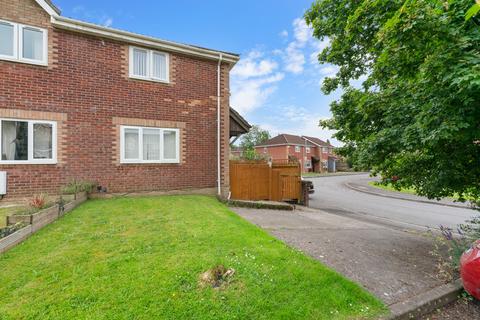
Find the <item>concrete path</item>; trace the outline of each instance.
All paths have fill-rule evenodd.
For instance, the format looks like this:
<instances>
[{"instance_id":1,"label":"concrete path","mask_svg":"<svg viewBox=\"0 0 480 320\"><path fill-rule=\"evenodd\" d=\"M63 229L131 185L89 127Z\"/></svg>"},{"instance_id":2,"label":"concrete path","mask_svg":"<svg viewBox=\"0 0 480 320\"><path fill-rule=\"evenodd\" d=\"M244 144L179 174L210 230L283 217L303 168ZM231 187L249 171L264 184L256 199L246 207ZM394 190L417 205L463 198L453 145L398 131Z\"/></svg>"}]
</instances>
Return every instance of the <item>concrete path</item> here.
<instances>
[{"instance_id":1,"label":"concrete path","mask_svg":"<svg viewBox=\"0 0 480 320\"><path fill-rule=\"evenodd\" d=\"M364 186L366 189L369 181L373 180L366 174L358 175L313 178L309 179L314 183L315 191L310 200L310 207L320 209L327 212L344 216L350 216L356 218L392 226L399 226L422 230L430 228L437 228L441 225L450 227L456 229L457 225L462 223L480 213L472 209L466 208L452 207L429 203L422 203L415 201L411 201L389 197L380 196L355 190L346 186L349 184ZM397 192L389 192L392 194L397 194ZM390 193L386 190L384 193Z\"/></svg>"},{"instance_id":2,"label":"concrete path","mask_svg":"<svg viewBox=\"0 0 480 320\"><path fill-rule=\"evenodd\" d=\"M263 228L269 233L290 245L301 250L354 281L361 284L389 305L396 303L417 295L441 284L441 282L433 276L435 261L429 253L432 249L432 241L425 235L417 231L405 230L374 223L361 221L345 216L323 212L319 210L295 211L284 211L232 208L242 217Z\"/></svg>"}]
</instances>

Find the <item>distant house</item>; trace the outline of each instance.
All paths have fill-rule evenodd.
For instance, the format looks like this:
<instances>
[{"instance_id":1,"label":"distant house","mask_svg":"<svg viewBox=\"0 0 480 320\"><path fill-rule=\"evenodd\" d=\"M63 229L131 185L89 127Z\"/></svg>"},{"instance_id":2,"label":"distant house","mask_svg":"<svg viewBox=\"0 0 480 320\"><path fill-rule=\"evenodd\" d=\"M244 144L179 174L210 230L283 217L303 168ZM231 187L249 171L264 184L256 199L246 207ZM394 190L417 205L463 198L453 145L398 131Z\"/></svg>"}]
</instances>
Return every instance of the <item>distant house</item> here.
<instances>
[{"instance_id":1,"label":"distant house","mask_svg":"<svg viewBox=\"0 0 480 320\"><path fill-rule=\"evenodd\" d=\"M255 147L257 153L267 156L274 162L288 161L290 159L295 159L301 164L303 172L336 172L336 164L337 158L334 153L334 146L318 138L305 136L299 136L287 134L281 134Z\"/></svg>"}]
</instances>

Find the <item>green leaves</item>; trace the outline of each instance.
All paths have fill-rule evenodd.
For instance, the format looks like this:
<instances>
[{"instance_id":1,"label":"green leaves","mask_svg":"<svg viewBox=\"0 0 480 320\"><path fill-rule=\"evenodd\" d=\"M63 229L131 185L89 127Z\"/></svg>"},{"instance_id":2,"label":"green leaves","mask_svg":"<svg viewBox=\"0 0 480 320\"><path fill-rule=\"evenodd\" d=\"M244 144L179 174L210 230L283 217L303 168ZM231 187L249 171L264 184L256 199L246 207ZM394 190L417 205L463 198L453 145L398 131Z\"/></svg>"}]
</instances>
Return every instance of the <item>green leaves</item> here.
<instances>
[{"instance_id":1,"label":"green leaves","mask_svg":"<svg viewBox=\"0 0 480 320\"><path fill-rule=\"evenodd\" d=\"M465 18L466 21L470 20L473 16L477 15L480 11L480 3L477 2L477 3L472 6L467 12Z\"/></svg>"},{"instance_id":2,"label":"green leaves","mask_svg":"<svg viewBox=\"0 0 480 320\"><path fill-rule=\"evenodd\" d=\"M444 1L417 0L413 1L379 0L341 1L317 0L306 14L306 20L314 29L314 35L319 38L329 37L331 44L320 56L320 62L338 65L340 70L334 78L325 80L322 91L329 93L343 87L344 93L340 99L331 105L333 119L321 122L322 126L338 131L336 137L346 143L345 152L355 159L357 166L371 168L385 177L396 175L401 177L402 185L415 188L430 198L458 194L474 196L480 194L480 145L473 142L480 140L480 27L472 20L465 22L465 15L472 5L472 0ZM368 77L362 89L352 89L349 84L363 75Z\"/></svg>"}]
</instances>

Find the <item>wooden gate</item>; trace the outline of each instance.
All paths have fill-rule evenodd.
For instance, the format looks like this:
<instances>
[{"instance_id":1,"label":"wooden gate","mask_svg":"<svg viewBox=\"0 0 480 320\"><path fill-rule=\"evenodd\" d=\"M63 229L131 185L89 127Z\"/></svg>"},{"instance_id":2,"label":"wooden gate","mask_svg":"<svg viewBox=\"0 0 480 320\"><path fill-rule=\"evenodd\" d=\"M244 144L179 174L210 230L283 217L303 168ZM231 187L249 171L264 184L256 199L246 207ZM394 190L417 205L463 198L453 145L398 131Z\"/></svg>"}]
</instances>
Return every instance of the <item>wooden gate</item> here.
<instances>
[{"instance_id":1,"label":"wooden gate","mask_svg":"<svg viewBox=\"0 0 480 320\"><path fill-rule=\"evenodd\" d=\"M270 164L263 161L248 162L244 161L230 161L230 182L231 198L238 200L249 200L256 201L260 200L283 201L297 201L301 199L301 168L299 163L276 163Z\"/></svg>"}]
</instances>

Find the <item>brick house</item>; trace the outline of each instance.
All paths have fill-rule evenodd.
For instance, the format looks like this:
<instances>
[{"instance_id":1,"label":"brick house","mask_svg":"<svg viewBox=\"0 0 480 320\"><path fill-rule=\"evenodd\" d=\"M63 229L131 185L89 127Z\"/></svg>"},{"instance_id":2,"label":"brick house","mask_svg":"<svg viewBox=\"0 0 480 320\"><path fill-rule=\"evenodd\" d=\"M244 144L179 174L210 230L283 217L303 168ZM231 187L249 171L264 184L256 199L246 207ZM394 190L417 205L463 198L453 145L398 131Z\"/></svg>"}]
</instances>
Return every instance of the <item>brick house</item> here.
<instances>
[{"instance_id":1,"label":"brick house","mask_svg":"<svg viewBox=\"0 0 480 320\"><path fill-rule=\"evenodd\" d=\"M281 134L255 147L257 153L266 155L273 161L287 161L290 159L296 159L301 164L303 172L335 172L337 159L334 153L334 147L330 143L314 137L300 136L285 134Z\"/></svg>"},{"instance_id":2,"label":"brick house","mask_svg":"<svg viewBox=\"0 0 480 320\"><path fill-rule=\"evenodd\" d=\"M0 0L0 170L7 173L7 198L21 197L41 192L56 194L71 178L95 181L110 192L132 192L161 190L200 189L207 192L227 194L229 186L228 172L230 127L229 86L229 72L239 59L239 55L166 41L62 17L58 9L48 0Z\"/></svg>"}]
</instances>

